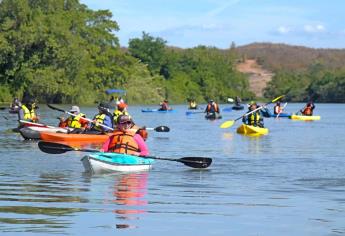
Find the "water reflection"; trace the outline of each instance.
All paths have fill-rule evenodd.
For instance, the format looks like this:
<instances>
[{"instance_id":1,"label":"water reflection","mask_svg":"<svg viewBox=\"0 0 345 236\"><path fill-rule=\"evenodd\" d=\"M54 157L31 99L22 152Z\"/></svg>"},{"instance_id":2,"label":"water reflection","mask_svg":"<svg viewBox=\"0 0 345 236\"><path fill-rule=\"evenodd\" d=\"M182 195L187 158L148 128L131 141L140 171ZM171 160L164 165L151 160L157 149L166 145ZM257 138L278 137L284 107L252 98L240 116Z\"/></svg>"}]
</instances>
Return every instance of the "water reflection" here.
<instances>
[{"instance_id":1,"label":"water reflection","mask_svg":"<svg viewBox=\"0 0 345 236\"><path fill-rule=\"evenodd\" d=\"M142 199L145 197L147 190L147 184L148 172L143 172L141 173L133 173L117 176L114 188L113 194L114 200L113 198L112 202L117 204L116 208L113 212L116 214L116 218L122 222L116 224L116 228L120 229L127 228L137 228L137 226L133 224L133 220L140 220L138 214L142 214L146 212L143 208L144 205L147 205L147 200ZM131 223L127 223L128 220Z\"/></svg>"}]
</instances>

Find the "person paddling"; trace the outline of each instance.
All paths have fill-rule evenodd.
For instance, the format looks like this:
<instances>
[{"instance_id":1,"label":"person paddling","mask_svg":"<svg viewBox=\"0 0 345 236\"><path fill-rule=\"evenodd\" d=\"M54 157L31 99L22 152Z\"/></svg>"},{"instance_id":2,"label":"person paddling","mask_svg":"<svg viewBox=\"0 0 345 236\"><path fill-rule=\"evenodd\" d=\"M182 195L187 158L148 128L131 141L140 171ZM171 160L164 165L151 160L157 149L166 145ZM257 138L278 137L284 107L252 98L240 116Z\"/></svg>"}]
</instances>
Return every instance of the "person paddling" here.
<instances>
[{"instance_id":1,"label":"person paddling","mask_svg":"<svg viewBox=\"0 0 345 236\"><path fill-rule=\"evenodd\" d=\"M261 118L260 114L260 110L258 110L246 116L246 115L243 116L242 121L243 123L248 125L255 126L259 127L264 128L263 118ZM252 101L249 105L248 112L246 113L253 111L258 108L258 106L256 102Z\"/></svg>"},{"instance_id":2,"label":"person paddling","mask_svg":"<svg viewBox=\"0 0 345 236\"><path fill-rule=\"evenodd\" d=\"M128 114L126 107L127 109L127 104L125 103L119 103L118 105L117 103L117 108L114 110L113 115L113 119L114 125L117 125L117 121L119 116L122 115L129 115L129 112Z\"/></svg>"},{"instance_id":3,"label":"person paddling","mask_svg":"<svg viewBox=\"0 0 345 236\"><path fill-rule=\"evenodd\" d=\"M205 114L206 112L206 117L214 116L214 119L218 114L219 116L220 112L218 104L211 99L210 99L207 106L206 105Z\"/></svg>"},{"instance_id":4,"label":"person paddling","mask_svg":"<svg viewBox=\"0 0 345 236\"><path fill-rule=\"evenodd\" d=\"M133 122L128 115L122 115L118 117L117 126L113 133L109 138L103 145L101 151L106 152L114 152L140 156L145 156L149 155L149 151L147 146L143 138L133 130L130 128L133 127Z\"/></svg>"},{"instance_id":5,"label":"person paddling","mask_svg":"<svg viewBox=\"0 0 345 236\"><path fill-rule=\"evenodd\" d=\"M161 107L157 110L162 111L172 110L170 107L167 99L164 100L164 101L160 103L160 105Z\"/></svg>"},{"instance_id":6,"label":"person paddling","mask_svg":"<svg viewBox=\"0 0 345 236\"><path fill-rule=\"evenodd\" d=\"M309 101L302 110L300 110L301 113L306 116L311 116L313 115L313 111L315 108L315 106L313 102L311 101Z\"/></svg>"},{"instance_id":7,"label":"person paddling","mask_svg":"<svg viewBox=\"0 0 345 236\"><path fill-rule=\"evenodd\" d=\"M39 117L37 113L36 112L36 105L33 99L24 99L22 105L21 103L19 108L18 115L18 120L23 120L35 123L39 122Z\"/></svg>"},{"instance_id":8,"label":"person paddling","mask_svg":"<svg viewBox=\"0 0 345 236\"><path fill-rule=\"evenodd\" d=\"M94 121L94 123L92 123L90 130L86 130L84 133L100 134L105 133L111 132L113 127L113 119L109 109L109 104L104 102L101 102L98 107L99 113L95 115L93 119ZM103 127L106 126L110 128Z\"/></svg>"},{"instance_id":9,"label":"person paddling","mask_svg":"<svg viewBox=\"0 0 345 236\"><path fill-rule=\"evenodd\" d=\"M281 103L278 101L274 107L274 114L277 115L283 112L283 108L281 107Z\"/></svg>"},{"instance_id":10,"label":"person paddling","mask_svg":"<svg viewBox=\"0 0 345 236\"><path fill-rule=\"evenodd\" d=\"M193 99L192 98L189 102L189 108L187 109L198 109L198 106L195 100Z\"/></svg>"},{"instance_id":11,"label":"person paddling","mask_svg":"<svg viewBox=\"0 0 345 236\"><path fill-rule=\"evenodd\" d=\"M69 127L67 128L72 128L74 129L70 132L68 133L81 133L88 128L88 124L89 122L85 119L82 118L86 118L86 115L82 113L80 113L80 108L77 106L72 106L69 112L73 114L74 115L70 115L67 119L62 118L64 117L59 117L59 119L60 121L58 126L64 128Z\"/></svg>"}]
</instances>

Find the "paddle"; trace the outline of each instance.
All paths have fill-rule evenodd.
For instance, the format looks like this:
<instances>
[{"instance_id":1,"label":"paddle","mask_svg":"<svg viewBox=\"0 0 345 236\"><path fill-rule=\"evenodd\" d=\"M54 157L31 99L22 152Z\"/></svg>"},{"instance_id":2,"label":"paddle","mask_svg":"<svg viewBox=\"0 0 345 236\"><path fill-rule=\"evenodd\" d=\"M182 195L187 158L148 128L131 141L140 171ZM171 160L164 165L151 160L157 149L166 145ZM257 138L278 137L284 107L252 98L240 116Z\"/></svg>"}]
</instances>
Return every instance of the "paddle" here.
<instances>
[{"instance_id":1,"label":"paddle","mask_svg":"<svg viewBox=\"0 0 345 236\"><path fill-rule=\"evenodd\" d=\"M153 130L157 132L169 132L170 130L170 128L166 126L159 126L155 128L145 128L148 130ZM49 104L47 104L48 107L54 110L60 111L73 116L78 116L74 114L59 108L53 106ZM105 125L101 124L97 124L107 129L114 131L114 129ZM88 121L92 123L96 123L94 122L96 121L83 117L80 118Z\"/></svg>"},{"instance_id":2,"label":"paddle","mask_svg":"<svg viewBox=\"0 0 345 236\"><path fill-rule=\"evenodd\" d=\"M173 161L182 163L187 166L194 168L206 168L211 165L212 161L212 158L202 157L185 157L177 159L160 157L152 156L141 156L139 157L151 159L162 160ZM39 149L44 152L46 153L53 154L61 154L70 151L94 152L100 152L99 150L93 149L84 149L74 148L70 146L63 144L59 143L49 142L40 141L38 144Z\"/></svg>"},{"instance_id":3,"label":"paddle","mask_svg":"<svg viewBox=\"0 0 345 236\"><path fill-rule=\"evenodd\" d=\"M276 117L276 120L285 108L287 105L287 101L280 110Z\"/></svg>"},{"instance_id":4,"label":"paddle","mask_svg":"<svg viewBox=\"0 0 345 236\"><path fill-rule=\"evenodd\" d=\"M170 130L170 128L166 126L159 126L155 128L146 128L146 130L153 130L157 132L169 132Z\"/></svg>"},{"instance_id":5,"label":"paddle","mask_svg":"<svg viewBox=\"0 0 345 236\"><path fill-rule=\"evenodd\" d=\"M232 126L233 126L233 125L236 121L240 119L244 116L247 116L263 108L271 103L273 103L279 100L286 95L282 95L278 97L258 108L241 116L234 120L230 120L226 121L220 125L220 128L228 128Z\"/></svg>"}]
</instances>

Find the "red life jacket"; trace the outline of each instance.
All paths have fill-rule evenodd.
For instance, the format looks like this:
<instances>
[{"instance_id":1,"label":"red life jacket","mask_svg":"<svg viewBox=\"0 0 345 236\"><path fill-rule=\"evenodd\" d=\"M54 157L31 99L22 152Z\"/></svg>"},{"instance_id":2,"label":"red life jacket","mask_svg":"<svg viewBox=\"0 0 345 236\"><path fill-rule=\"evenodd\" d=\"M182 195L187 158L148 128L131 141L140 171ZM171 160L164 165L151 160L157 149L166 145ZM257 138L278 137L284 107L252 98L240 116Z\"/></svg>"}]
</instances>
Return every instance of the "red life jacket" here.
<instances>
[{"instance_id":1,"label":"red life jacket","mask_svg":"<svg viewBox=\"0 0 345 236\"><path fill-rule=\"evenodd\" d=\"M302 111L303 115L310 116L312 115L312 107L310 106L306 106L308 107L304 107L306 108Z\"/></svg>"}]
</instances>

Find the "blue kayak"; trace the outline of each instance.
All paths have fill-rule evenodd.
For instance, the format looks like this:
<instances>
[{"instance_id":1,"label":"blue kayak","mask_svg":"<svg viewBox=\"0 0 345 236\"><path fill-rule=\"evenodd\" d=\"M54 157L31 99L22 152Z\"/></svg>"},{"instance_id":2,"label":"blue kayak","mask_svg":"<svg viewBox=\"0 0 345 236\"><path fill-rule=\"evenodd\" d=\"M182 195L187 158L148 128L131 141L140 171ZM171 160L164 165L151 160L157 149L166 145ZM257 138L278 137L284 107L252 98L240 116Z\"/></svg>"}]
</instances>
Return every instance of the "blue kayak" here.
<instances>
[{"instance_id":1,"label":"blue kayak","mask_svg":"<svg viewBox=\"0 0 345 236\"><path fill-rule=\"evenodd\" d=\"M105 172L121 172L142 171L149 170L153 164L154 160L149 158L145 158L137 156L119 153L101 152L97 152L84 156L81 160L86 171L94 173Z\"/></svg>"},{"instance_id":2,"label":"blue kayak","mask_svg":"<svg viewBox=\"0 0 345 236\"><path fill-rule=\"evenodd\" d=\"M266 108L267 109L262 109L261 112L262 115L267 118L276 118L277 116L277 114L270 113L272 112L270 110ZM287 113L280 113L278 117L285 118L290 118L291 116L291 114Z\"/></svg>"},{"instance_id":3,"label":"blue kayak","mask_svg":"<svg viewBox=\"0 0 345 236\"><path fill-rule=\"evenodd\" d=\"M175 110L165 110L153 109L148 108L140 110L143 112L155 112L164 113L171 112L175 112Z\"/></svg>"},{"instance_id":4,"label":"blue kayak","mask_svg":"<svg viewBox=\"0 0 345 236\"><path fill-rule=\"evenodd\" d=\"M244 106L242 105L234 105L233 107L232 105L232 110L243 110L244 108Z\"/></svg>"}]
</instances>

